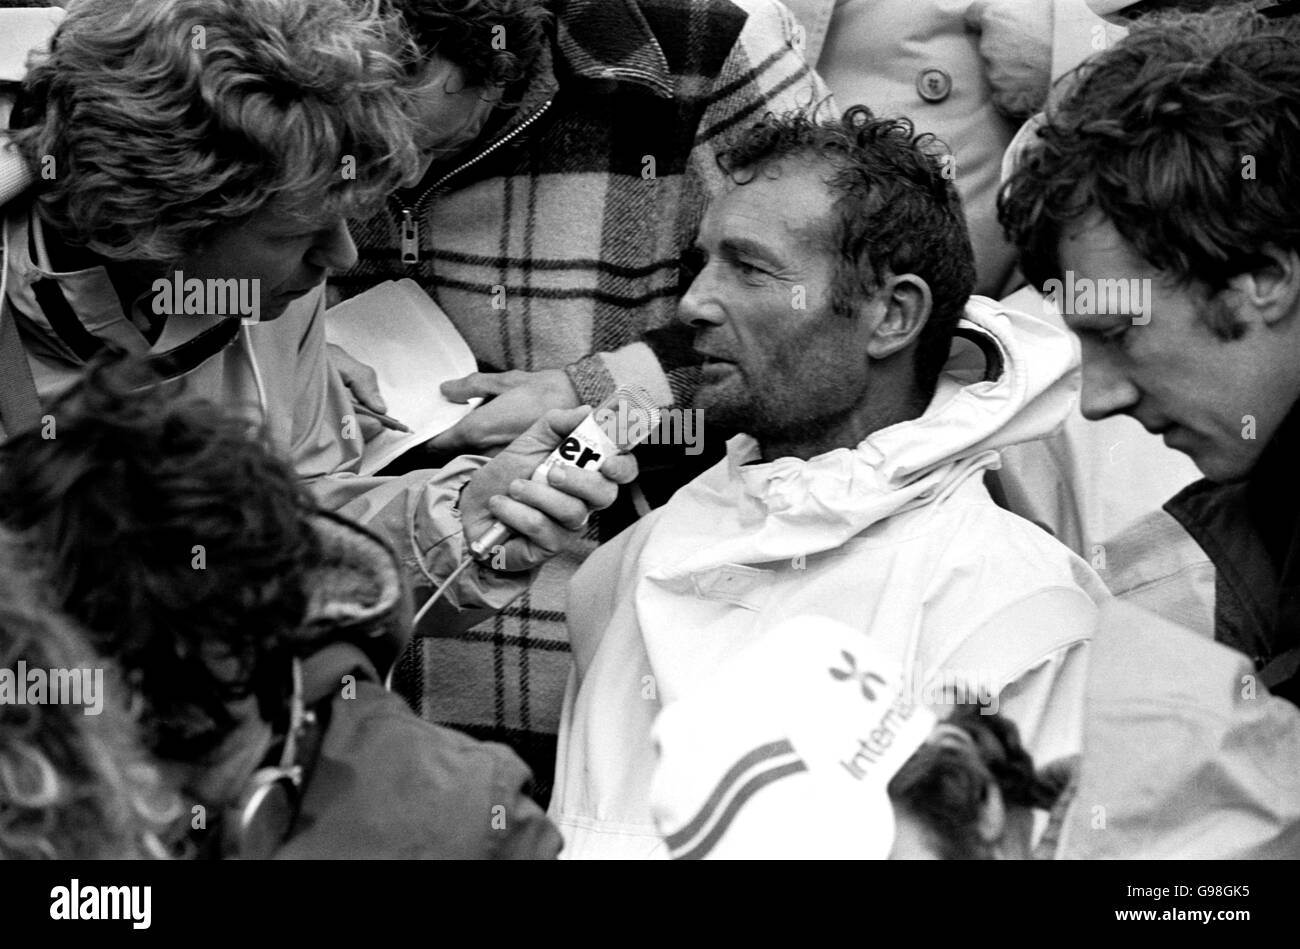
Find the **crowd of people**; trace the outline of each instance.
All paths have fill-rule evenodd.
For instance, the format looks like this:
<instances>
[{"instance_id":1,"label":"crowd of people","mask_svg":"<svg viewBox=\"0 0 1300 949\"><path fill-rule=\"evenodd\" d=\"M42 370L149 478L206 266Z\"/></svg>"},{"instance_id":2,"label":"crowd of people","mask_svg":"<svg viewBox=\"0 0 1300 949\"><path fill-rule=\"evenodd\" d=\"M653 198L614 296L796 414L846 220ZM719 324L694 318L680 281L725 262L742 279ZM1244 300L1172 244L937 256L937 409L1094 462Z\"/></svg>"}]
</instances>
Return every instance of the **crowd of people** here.
<instances>
[{"instance_id":1,"label":"crowd of people","mask_svg":"<svg viewBox=\"0 0 1300 949\"><path fill-rule=\"evenodd\" d=\"M1300 508L1284 472L1300 409L1300 3L1286 0L981 0L965 3L780 0L74 0L3 5L0 164L4 257L0 317L0 856L43 858L779 858L1017 859L1300 856ZM381 471L362 473L366 443L391 422L375 369L326 339L328 307L407 278L438 304L471 348L480 370L428 392L476 408ZM632 387L666 412L698 412L705 449L658 439L589 467L544 464L599 403Z\"/></svg>"}]
</instances>

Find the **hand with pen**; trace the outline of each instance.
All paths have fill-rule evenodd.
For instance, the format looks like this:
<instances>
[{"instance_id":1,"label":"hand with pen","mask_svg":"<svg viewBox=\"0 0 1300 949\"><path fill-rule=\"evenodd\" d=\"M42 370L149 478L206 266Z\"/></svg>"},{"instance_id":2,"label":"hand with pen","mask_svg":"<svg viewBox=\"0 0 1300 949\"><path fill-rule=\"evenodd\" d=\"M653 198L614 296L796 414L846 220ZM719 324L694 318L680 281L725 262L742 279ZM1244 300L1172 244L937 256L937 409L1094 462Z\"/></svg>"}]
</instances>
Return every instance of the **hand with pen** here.
<instances>
[{"instance_id":1,"label":"hand with pen","mask_svg":"<svg viewBox=\"0 0 1300 949\"><path fill-rule=\"evenodd\" d=\"M372 368L353 357L341 347L331 343L328 347L329 360L338 372L351 395L358 423L363 439L368 442L386 429L408 433L412 430L400 421L386 414L387 407L379 388L377 376Z\"/></svg>"}]
</instances>

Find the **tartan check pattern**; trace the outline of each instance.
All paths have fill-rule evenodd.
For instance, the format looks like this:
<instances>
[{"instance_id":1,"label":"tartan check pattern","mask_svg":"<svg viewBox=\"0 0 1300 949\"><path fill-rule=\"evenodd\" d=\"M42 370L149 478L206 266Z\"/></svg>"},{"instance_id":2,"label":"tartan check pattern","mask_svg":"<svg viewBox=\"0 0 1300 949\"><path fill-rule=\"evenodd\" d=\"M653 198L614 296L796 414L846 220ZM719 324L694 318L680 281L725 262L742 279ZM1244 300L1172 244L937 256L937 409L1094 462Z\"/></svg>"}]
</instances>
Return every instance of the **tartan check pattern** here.
<instances>
[{"instance_id":1,"label":"tartan check pattern","mask_svg":"<svg viewBox=\"0 0 1300 949\"><path fill-rule=\"evenodd\" d=\"M360 256L356 268L332 281L343 298L386 280L411 277L436 299L464 335L484 370L565 368L583 400L594 405L622 382L639 382L652 392L670 393L670 403L689 406L699 377L689 329L675 323L676 304L686 284L679 260L693 238L708 197L724 183L716 160L730 133L766 113L816 105L829 96L795 47L795 20L777 0L557 0L551 51L519 110L533 119L516 137L427 197L419 218L419 262L405 265L400 256L400 209L392 205L352 228ZM569 667L564 617L568 580L599 537L612 537L607 516L599 519L586 549L547 564L528 593L496 617L455 638L422 639L404 670L427 719L514 747L537 774L539 797L548 797L561 704ZM662 498L703 468L678 449L648 494ZM419 188L397 195L408 208L424 194ZM517 115L503 132L522 124Z\"/></svg>"}]
</instances>

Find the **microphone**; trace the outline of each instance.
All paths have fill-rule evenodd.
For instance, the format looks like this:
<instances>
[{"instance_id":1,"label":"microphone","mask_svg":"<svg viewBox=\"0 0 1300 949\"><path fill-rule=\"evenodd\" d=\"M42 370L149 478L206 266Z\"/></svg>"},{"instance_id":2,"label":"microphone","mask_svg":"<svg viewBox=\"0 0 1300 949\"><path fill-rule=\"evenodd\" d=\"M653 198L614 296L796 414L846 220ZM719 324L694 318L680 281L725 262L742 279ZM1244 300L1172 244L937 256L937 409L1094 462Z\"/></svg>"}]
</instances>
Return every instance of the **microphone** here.
<instances>
[{"instance_id":1,"label":"microphone","mask_svg":"<svg viewBox=\"0 0 1300 949\"><path fill-rule=\"evenodd\" d=\"M531 480L546 484L549 471L558 464L598 472L609 457L630 450L646 439L659 424L660 416L658 406L646 390L640 386L625 385L619 387L587 416L550 454L532 473ZM469 545L470 555L477 560L489 559L494 548L508 540L513 531L499 522L495 522L477 541Z\"/></svg>"}]
</instances>

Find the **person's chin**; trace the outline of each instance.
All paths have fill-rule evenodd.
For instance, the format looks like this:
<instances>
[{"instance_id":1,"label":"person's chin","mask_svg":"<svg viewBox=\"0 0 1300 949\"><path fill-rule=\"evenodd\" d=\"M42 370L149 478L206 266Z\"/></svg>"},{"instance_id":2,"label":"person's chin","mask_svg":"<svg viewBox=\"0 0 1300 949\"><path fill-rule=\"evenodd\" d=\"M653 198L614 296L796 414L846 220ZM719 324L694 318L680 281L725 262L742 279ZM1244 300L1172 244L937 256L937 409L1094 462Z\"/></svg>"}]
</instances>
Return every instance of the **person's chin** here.
<instances>
[{"instance_id":1,"label":"person's chin","mask_svg":"<svg viewBox=\"0 0 1300 949\"><path fill-rule=\"evenodd\" d=\"M1223 484L1243 481L1249 478L1255 467L1259 456L1259 451L1242 451L1240 447L1233 446L1236 450L1215 445L1180 447L1175 443L1167 440L1169 446L1182 451L1190 457L1207 480Z\"/></svg>"},{"instance_id":2,"label":"person's chin","mask_svg":"<svg viewBox=\"0 0 1300 949\"><path fill-rule=\"evenodd\" d=\"M742 431L746 429L749 419L748 402L742 397L738 397L730 386L706 383L696 390L695 407L701 410L706 424L728 430Z\"/></svg>"},{"instance_id":3,"label":"person's chin","mask_svg":"<svg viewBox=\"0 0 1300 949\"><path fill-rule=\"evenodd\" d=\"M262 309L256 322L261 323L274 322L284 315L292 301L286 301L284 302L274 303Z\"/></svg>"},{"instance_id":4,"label":"person's chin","mask_svg":"<svg viewBox=\"0 0 1300 949\"><path fill-rule=\"evenodd\" d=\"M305 290L296 290L279 293L269 298L262 309L259 322L269 322L277 320L287 312L290 307L300 303L319 288L314 286Z\"/></svg>"}]
</instances>

